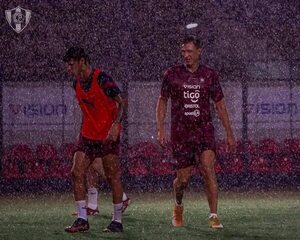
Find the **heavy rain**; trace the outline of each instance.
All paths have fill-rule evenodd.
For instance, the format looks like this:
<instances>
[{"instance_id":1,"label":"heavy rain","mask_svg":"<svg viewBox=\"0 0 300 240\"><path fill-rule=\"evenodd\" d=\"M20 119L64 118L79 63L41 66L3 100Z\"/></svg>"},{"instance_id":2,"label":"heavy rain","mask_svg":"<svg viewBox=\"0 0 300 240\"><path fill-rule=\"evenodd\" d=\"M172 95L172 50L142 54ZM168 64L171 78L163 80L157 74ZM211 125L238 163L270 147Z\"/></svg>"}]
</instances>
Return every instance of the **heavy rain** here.
<instances>
[{"instance_id":1,"label":"heavy rain","mask_svg":"<svg viewBox=\"0 0 300 240\"><path fill-rule=\"evenodd\" d=\"M101 0L0 0L0 33L0 210L1 216L0 239L232 239L299 239L300 209L300 1L268 0Z\"/></svg>"}]
</instances>

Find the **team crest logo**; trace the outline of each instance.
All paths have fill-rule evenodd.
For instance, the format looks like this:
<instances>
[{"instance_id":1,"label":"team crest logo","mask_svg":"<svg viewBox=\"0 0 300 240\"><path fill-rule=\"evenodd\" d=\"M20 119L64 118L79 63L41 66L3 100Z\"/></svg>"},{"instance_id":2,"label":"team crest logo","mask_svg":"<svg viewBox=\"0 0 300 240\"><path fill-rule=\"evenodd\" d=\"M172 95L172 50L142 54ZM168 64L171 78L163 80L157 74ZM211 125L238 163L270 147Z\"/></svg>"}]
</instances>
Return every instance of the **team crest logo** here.
<instances>
[{"instance_id":1,"label":"team crest logo","mask_svg":"<svg viewBox=\"0 0 300 240\"><path fill-rule=\"evenodd\" d=\"M26 9L20 8L22 7L17 6L16 8L8 10L5 11L6 19L11 27L12 27L12 29L18 33L20 33L28 24L30 20L31 16L31 11Z\"/></svg>"}]
</instances>

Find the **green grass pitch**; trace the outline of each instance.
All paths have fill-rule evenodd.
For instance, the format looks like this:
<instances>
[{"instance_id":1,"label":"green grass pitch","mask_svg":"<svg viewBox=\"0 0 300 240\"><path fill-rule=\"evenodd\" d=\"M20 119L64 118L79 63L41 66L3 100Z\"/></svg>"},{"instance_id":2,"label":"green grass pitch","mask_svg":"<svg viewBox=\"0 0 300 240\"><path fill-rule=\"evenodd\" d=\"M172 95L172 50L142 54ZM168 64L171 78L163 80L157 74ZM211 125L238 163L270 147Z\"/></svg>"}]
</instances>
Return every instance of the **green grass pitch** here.
<instances>
[{"instance_id":1,"label":"green grass pitch","mask_svg":"<svg viewBox=\"0 0 300 240\"><path fill-rule=\"evenodd\" d=\"M220 191L219 214L224 226L223 230L215 230L209 229L207 224L208 212L207 202L204 193L190 190L185 194L184 202L185 206L184 216L185 220L185 226L181 228L172 228L171 221L173 202L172 192L152 193L141 193L129 192L132 202L123 217L124 233L102 233L101 230L110 222L112 209L110 193L100 193L100 215L89 218L90 230L85 233L68 234L64 232L64 227L71 224L75 219L71 214L74 208L72 193L45 195L30 195L4 196L0 197L0 211L1 215L0 240L27 240L41 239L46 240L55 239L100 239L157 240L222 239L233 239L242 240L259 239L264 240L283 239L292 240L300 239L300 190L288 191L246 191L242 192L234 191Z\"/></svg>"}]
</instances>

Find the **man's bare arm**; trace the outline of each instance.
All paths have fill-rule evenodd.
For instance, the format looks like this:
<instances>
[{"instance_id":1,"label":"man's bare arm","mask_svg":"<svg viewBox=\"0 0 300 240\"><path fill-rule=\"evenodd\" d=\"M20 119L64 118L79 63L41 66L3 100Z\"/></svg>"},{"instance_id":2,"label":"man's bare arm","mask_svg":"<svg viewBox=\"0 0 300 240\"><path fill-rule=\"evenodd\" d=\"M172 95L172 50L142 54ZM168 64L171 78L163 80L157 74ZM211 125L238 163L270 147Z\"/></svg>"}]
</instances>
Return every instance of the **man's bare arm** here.
<instances>
[{"instance_id":1,"label":"man's bare arm","mask_svg":"<svg viewBox=\"0 0 300 240\"><path fill-rule=\"evenodd\" d=\"M120 134L120 126L124 111L125 105L125 100L120 96L122 95L117 95L114 99L118 104L118 111L117 116L112 125L108 133L108 139L111 139L115 141L117 140Z\"/></svg>"},{"instance_id":2,"label":"man's bare arm","mask_svg":"<svg viewBox=\"0 0 300 240\"><path fill-rule=\"evenodd\" d=\"M227 138L227 142L231 150L235 150L235 144L236 146L234 135L232 130L230 121L227 109L224 98L223 99L215 103L216 107L216 110L224 128L226 133Z\"/></svg>"},{"instance_id":3,"label":"man's bare arm","mask_svg":"<svg viewBox=\"0 0 300 240\"><path fill-rule=\"evenodd\" d=\"M117 116L114 122L115 123L120 123L122 119L124 112L125 105L125 101L124 98L121 97L121 95L117 95L114 99L118 104L118 111Z\"/></svg>"},{"instance_id":4,"label":"man's bare arm","mask_svg":"<svg viewBox=\"0 0 300 240\"><path fill-rule=\"evenodd\" d=\"M158 99L156 110L156 115L157 133L157 139L161 145L164 145L165 143L165 129L164 124L165 126L165 121L167 109L167 99L161 96Z\"/></svg>"}]
</instances>

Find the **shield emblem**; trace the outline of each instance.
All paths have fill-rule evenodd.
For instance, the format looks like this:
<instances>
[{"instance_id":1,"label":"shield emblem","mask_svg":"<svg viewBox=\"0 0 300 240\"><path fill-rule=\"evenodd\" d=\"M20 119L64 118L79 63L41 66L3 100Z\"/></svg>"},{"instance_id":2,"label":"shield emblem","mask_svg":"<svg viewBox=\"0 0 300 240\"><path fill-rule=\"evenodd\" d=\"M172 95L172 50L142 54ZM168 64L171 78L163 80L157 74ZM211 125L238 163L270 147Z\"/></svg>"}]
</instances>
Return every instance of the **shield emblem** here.
<instances>
[{"instance_id":1,"label":"shield emblem","mask_svg":"<svg viewBox=\"0 0 300 240\"><path fill-rule=\"evenodd\" d=\"M30 20L31 16L31 11L26 9L24 9L19 6L16 7L16 8L8 10L5 11L6 19L11 27L12 27L12 29L18 33L20 33L28 24Z\"/></svg>"}]
</instances>

